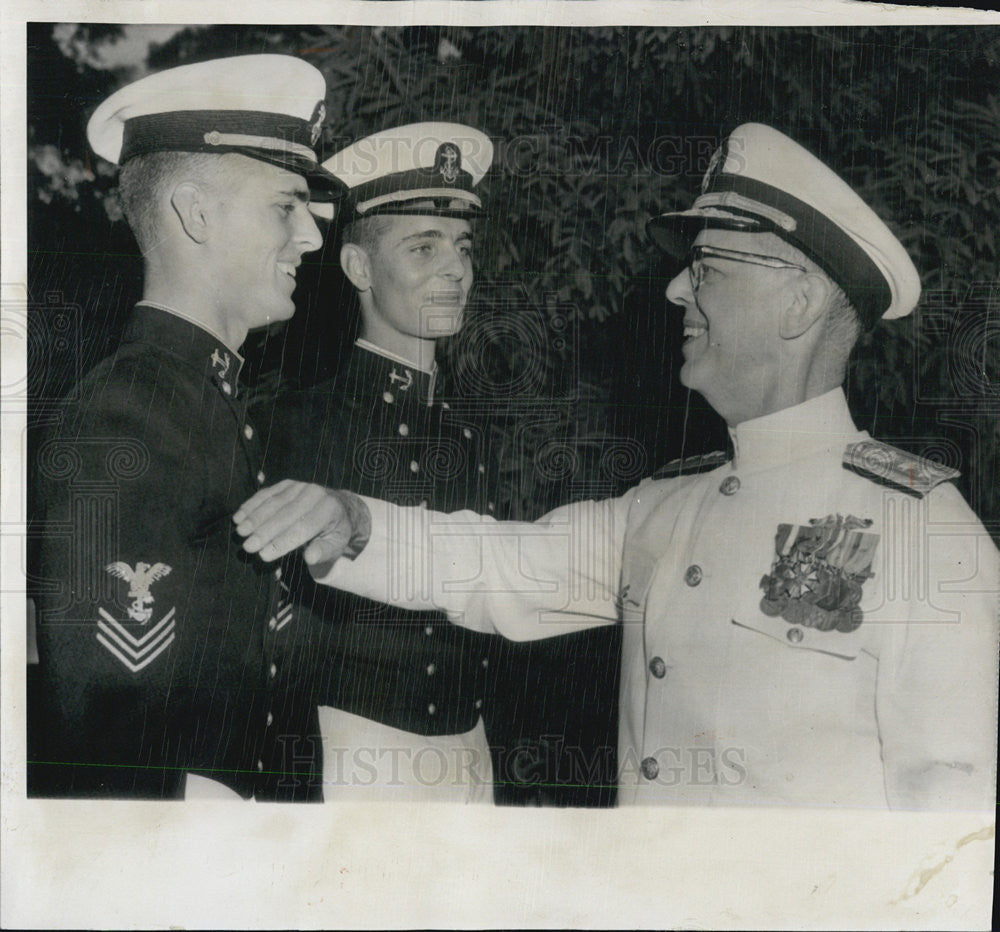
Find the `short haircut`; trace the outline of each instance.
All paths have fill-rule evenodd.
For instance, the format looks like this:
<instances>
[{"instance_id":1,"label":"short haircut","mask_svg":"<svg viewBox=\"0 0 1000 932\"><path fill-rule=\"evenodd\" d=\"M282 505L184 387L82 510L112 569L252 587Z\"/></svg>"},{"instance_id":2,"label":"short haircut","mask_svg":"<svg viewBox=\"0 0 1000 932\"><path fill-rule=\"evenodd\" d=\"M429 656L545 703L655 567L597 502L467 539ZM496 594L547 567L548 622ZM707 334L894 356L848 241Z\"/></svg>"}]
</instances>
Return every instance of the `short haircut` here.
<instances>
[{"instance_id":1,"label":"short haircut","mask_svg":"<svg viewBox=\"0 0 1000 932\"><path fill-rule=\"evenodd\" d=\"M825 347L824 351L842 377L846 372L850 355L862 332L861 320L858 313L841 287L834 282L834 288L829 298L823 324L823 340Z\"/></svg>"},{"instance_id":2,"label":"short haircut","mask_svg":"<svg viewBox=\"0 0 1000 932\"><path fill-rule=\"evenodd\" d=\"M365 251L369 256L373 256L377 251L379 241L392 225L393 221L391 216L375 215L368 217L362 217L352 221L345 226L342 236L342 243L356 245Z\"/></svg>"},{"instance_id":3,"label":"short haircut","mask_svg":"<svg viewBox=\"0 0 1000 932\"><path fill-rule=\"evenodd\" d=\"M121 168L118 192L123 213L144 256L154 247L161 237L160 202L170 187L188 178L204 183L214 184L222 174L223 168L228 172L232 167L223 154L161 151L133 157Z\"/></svg>"},{"instance_id":4,"label":"short haircut","mask_svg":"<svg viewBox=\"0 0 1000 932\"><path fill-rule=\"evenodd\" d=\"M822 326L823 353L831 368L842 376L846 373L849 357L862 332L861 319L844 290L827 272L792 244L779 238L780 246L774 251L782 258L802 264L811 272L823 274L829 281L832 287L828 299Z\"/></svg>"}]
</instances>

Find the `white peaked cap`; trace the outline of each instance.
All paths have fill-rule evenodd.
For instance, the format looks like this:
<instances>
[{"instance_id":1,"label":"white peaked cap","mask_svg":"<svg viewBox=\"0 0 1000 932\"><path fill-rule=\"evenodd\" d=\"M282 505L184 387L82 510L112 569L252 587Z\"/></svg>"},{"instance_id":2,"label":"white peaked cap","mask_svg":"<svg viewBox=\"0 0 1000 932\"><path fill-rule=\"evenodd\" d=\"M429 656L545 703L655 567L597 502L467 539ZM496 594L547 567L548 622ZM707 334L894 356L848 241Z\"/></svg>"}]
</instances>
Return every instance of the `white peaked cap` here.
<instances>
[{"instance_id":1,"label":"white peaked cap","mask_svg":"<svg viewBox=\"0 0 1000 932\"><path fill-rule=\"evenodd\" d=\"M737 127L714 155L702 183L702 192L689 210L666 213L649 221L646 230L659 248L678 256L685 254L700 229L711 228L774 233L795 246L820 266L845 292L869 329L881 318L897 318L909 314L917 304L921 290L919 274L902 244L877 214L830 168L786 135L764 124L749 123Z\"/></svg>"},{"instance_id":2,"label":"white peaked cap","mask_svg":"<svg viewBox=\"0 0 1000 932\"><path fill-rule=\"evenodd\" d=\"M316 150L325 117L325 79L319 70L303 60L287 55L245 55L184 65L149 75L116 91L96 109L87 126L88 139L95 153L111 162L122 165L134 156L161 151L222 153L235 152L305 175L313 187L338 195L343 186L320 166Z\"/></svg>"},{"instance_id":3,"label":"white peaked cap","mask_svg":"<svg viewBox=\"0 0 1000 932\"><path fill-rule=\"evenodd\" d=\"M481 199L473 190L489 169L493 156L493 144L487 135L469 126L444 122L422 122L388 129L359 139L322 164L345 184L349 192L350 209L355 217L377 214L409 214L472 217L482 209ZM322 216L325 205L318 204L315 211Z\"/></svg>"}]
</instances>

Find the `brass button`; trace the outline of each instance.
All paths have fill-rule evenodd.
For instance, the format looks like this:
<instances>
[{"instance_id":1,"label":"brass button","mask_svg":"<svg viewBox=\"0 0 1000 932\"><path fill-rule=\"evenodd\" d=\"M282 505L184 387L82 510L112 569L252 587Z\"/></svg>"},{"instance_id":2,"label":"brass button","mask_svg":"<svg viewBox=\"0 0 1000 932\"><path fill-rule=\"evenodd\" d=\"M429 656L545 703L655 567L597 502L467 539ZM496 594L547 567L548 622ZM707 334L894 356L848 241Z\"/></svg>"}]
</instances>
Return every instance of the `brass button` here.
<instances>
[{"instance_id":1,"label":"brass button","mask_svg":"<svg viewBox=\"0 0 1000 932\"><path fill-rule=\"evenodd\" d=\"M649 669L654 677L661 679L666 675L667 668L663 659L657 656L651 659L649 663Z\"/></svg>"},{"instance_id":2,"label":"brass button","mask_svg":"<svg viewBox=\"0 0 1000 932\"><path fill-rule=\"evenodd\" d=\"M256 478L258 483L262 485L266 481L266 476L263 470L260 470L257 474Z\"/></svg>"},{"instance_id":3,"label":"brass button","mask_svg":"<svg viewBox=\"0 0 1000 932\"><path fill-rule=\"evenodd\" d=\"M273 714L269 711L267 715L266 721L266 725L269 726L273 724Z\"/></svg>"},{"instance_id":4,"label":"brass button","mask_svg":"<svg viewBox=\"0 0 1000 932\"><path fill-rule=\"evenodd\" d=\"M254 430L249 424L244 426L244 435L246 439L251 440L254 435Z\"/></svg>"},{"instance_id":5,"label":"brass button","mask_svg":"<svg viewBox=\"0 0 1000 932\"><path fill-rule=\"evenodd\" d=\"M804 635L801 629L797 627L792 627L787 631L786 636L789 641L796 644L802 641Z\"/></svg>"},{"instance_id":6,"label":"brass button","mask_svg":"<svg viewBox=\"0 0 1000 932\"><path fill-rule=\"evenodd\" d=\"M462 431L463 435L466 439L472 439L472 431L468 427L464 427Z\"/></svg>"},{"instance_id":7,"label":"brass button","mask_svg":"<svg viewBox=\"0 0 1000 932\"><path fill-rule=\"evenodd\" d=\"M481 662L481 664L484 669L489 667L489 659L484 657Z\"/></svg>"},{"instance_id":8,"label":"brass button","mask_svg":"<svg viewBox=\"0 0 1000 932\"><path fill-rule=\"evenodd\" d=\"M259 759L257 762L257 768L258 772L262 772L264 768L264 766L263 761Z\"/></svg>"},{"instance_id":9,"label":"brass button","mask_svg":"<svg viewBox=\"0 0 1000 932\"><path fill-rule=\"evenodd\" d=\"M703 578L703 572L700 566L693 564L687 568L684 576L684 580L687 585L693 587L699 585Z\"/></svg>"},{"instance_id":10,"label":"brass button","mask_svg":"<svg viewBox=\"0 0 1000 932\"><path fill-rule=\"evenodd\" d=\"M424 631L425 631L425 635L430 636L434 634L434 627L431 625L426 625Z\"/></svg>"},{"instance_id":11,"label":"brass button","mask_svg":"<svg viewBox=\"0 0 1000 932\"><path fill-rule=\"evenodd\" d=\"M216 129L210 132L205 134L204 137L205 142L213 146L218 146L221 142L221 135Z\"/></svg>"},{"instance_id":12,"label":"brass button","mask_svg":"<svg viewBox=\"0 0 1000 932\"><path fill-rule=\"evenodd\" d=\"M741 485L740 479L735 475L726 477L720 485L719 490L723 495L730 496L736 493L739 489Z\"/></svg>"},{"instance_id":13,"label":"brass button","mask_svg":"<svg viewBox=\"0 0 1000 932\"><path fill-rule=\"evenodd\" d=\"M232 386L228 381L224 381L221 385L222 391L227 395L232 395Z\"/></svg>"},{"instance_id":14,"label":"brass button","mask_svg":"<svg viewBox=\"0 0 1000 932\"><path fill-rule=\"evenodd\" d=\"M426 668L426 672L428 676L433 676L436 672L436 665L433 663L429 663Z\"/></svg>"},{"instance_id":15,"label":"brass button","mask_svg":"<svg viewBox=\"0 0 1000 932\"><path fill-rule=\"evenodd\" d=\"M409 426L405 423L401 423L398 427L398 433L404 437L408 436L409 432Z\"/></svg>"},{"instance_id":16,"label":"brass button","mask_svg":"<svg viewBox=\"0 0 1000 932\"><path fill-rule=\"evenodd\" d=\"M383 399L386 403L391 404L394 402L394 396L391 392L387 391L383 393Z\"/></svg>"},{"instance_id":17,"label":"brass button","mask_svg":"<svg viewBox=\"0 0 1000 932\"><path fill-rule=\"evenodd\" d=\"M483 699L476 699L474 705L476 709L478 709L482 708L483 703Z\"/></svg>"},{"instance_id":18,"label":"brass button","mask_svg":"<svg viewBox=\"0 0 1000 932\"><path fill-rule=\"evenodd\" d=\"M481 464L479 464L477 468L480 474L484 474L486 470L485 465Z\"/></svg>"},{"instance_id":19,"label":"brass button","mask_svg":"<svg viewBox=\"0 0 1000 932\"><path fill-rule=\"evenodd\" d=\"M418 473L420 469L418 462L415 460L411 460L409 467L410 471L414 473Z\"/></svg>"},{"instance_id":20,"label":"brass button","mask_svg":"<svg viewBox=\"0 0 1000 932\"><path fill-rule=\"evenodd\" d=\"M436 714L437 709L435 703L430 703L427 708L428 714L432 716Z\"/></svg>"},{"instance_id":21,"label":"brass button","mask_svg":"<svg viewBox=\"0 0 1000 932\"><path fill-rule=\"evenodd\" d=\"M272 663L269 668L269 675L272 679L276 676L277 668L276 664Z\"/></svg>"},{"instance_id":22,"label":"brass button","mask_svg":"<svg viewBox=\"0 0 1000 932\"><path fill-rule=\"evenodd\" d=\"M277 621L276 617L271 617L268 623L268 628L272 631L276 629L277 625Z\"/></svg>"},{"instance_id":23,"label":"brass button","mask_svg":"<svg viewBox=\"0 0 1000 932\"><path fill-rule=\"evenodd\" d=\"M276 580L280 580L282 576L282 571L281 567L277 567L274 572L274 577Z\"/></svg>"},{"instance_id":24,"label":"brass button","mask_svg":"<svg viewBox=\"0 0 1000 932\"><path fill-rule=\"evenodd\" d=\"M643 776L648 780L654 780L658 775L659 771L659 767L658 763L654 757L645 757L641 763L641 771Z\"/></svg>"}]
</instances>

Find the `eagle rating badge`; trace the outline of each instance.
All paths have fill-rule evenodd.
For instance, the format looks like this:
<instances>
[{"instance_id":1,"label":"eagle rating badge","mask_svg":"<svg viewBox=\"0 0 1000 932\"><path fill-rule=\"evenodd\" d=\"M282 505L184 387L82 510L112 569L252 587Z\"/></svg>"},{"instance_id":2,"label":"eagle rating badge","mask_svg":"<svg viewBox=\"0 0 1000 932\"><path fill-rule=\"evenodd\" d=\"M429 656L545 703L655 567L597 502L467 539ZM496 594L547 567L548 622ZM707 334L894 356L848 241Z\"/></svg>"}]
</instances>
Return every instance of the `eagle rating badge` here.
<instances>
[{"instance_id":1,"label":"eagle rating badge","mask_svg":"<svg viewBox=\"0 0 1000 932\"><path fill-rule=\"evenodd\" d=\"M105 566L106 572L127 582L129 586L127 597L131 600L127 610L128 618L143 629L141 634L115 618L102 607L98 608L99 617L96 636L97 641L133 673L139 672L165 651L175 639L176 619L173 607L150 628L145 629L153 615L153 605L155 599L150 590L154 582L170 574L172 567L160 562L149 564L138 561L134 568L121 560Z\"/></svg>"},{"instance_id":2,"label":"eagle rating badge","mask_svg":"<svg viewBox=\"0 0 1000 932\"><path fill-rule=\"evenodd\" d=\"M780 616L790 623L826 631L835 630L846 633L859 627L863 619L859 607L864 582L874 575L871 570L879 535L865 530L873 521L839 514L811 520L809 526L780 524L776 536L776 554L770 574L762 576L760 587L766 593L759 606L767 616Z\"/></svg>"}]
</instances>

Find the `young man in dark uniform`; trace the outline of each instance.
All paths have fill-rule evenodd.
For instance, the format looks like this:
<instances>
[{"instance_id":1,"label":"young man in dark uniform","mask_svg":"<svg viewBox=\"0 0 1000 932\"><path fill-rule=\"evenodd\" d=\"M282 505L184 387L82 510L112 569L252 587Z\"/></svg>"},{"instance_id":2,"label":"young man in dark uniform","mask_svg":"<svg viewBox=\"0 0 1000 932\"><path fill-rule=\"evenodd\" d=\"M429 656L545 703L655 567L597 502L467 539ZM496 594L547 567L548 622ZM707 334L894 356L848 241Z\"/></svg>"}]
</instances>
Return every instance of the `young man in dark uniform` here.
<instances>
[{"instance_id":1,"label":"young man in dark uniform","mask_svg":"<svg viewBox=\"0 0 1000 932\"><path fill-rule=\"evenodd\" d=\"M322 239L308 208L310 193L335 200L343 186L319 165L315 149L324 115L325 80L315 67L289 56L255 55L203 62L155 74L121 89L99 107L88 124L88 138L98 155L120 165L122 206L144 257L144 290L117 351L86 376L39 451L38 483L43 507L38 636L41 674L40 758L28 766L31 795L185 798L224 795L261 799L310 800L321 796L315 709L309 687L297 674L309 641L282 594L281 571L241 557L229 514L265 480L260 439L247 417L239 380L246 331L292 316L296 269L305 253L319 248Z\"/></svg>"},{"instance_id":2,"label":"young man in dark uniform","mask_svg":"<svg viewBox=\"0 0 1000 932\"><path fill-rule=\"evenodd\" d=\"M495 509L488 490L483 437L475 423L457 419L437 396L436 339L458 333L473 278L471 221L482 207L474 188L492 162L492 144L480 131L456 124L424 123L395 128L361 139L324 164L350 188L341 253L341 267L359 295L361 335L334 379L282 397L268 432L267 470L275 478L295 478L436 509L468 508L486 513ZM443 615L399 610L314 585L306 573L298 599L327 622L328 648L321 651L318 699L324 747L326 799L370 798L477 801L492 799L491 760L482 715L492 655L501 640L450 626Z\"/></svg>"}]
</instances>

